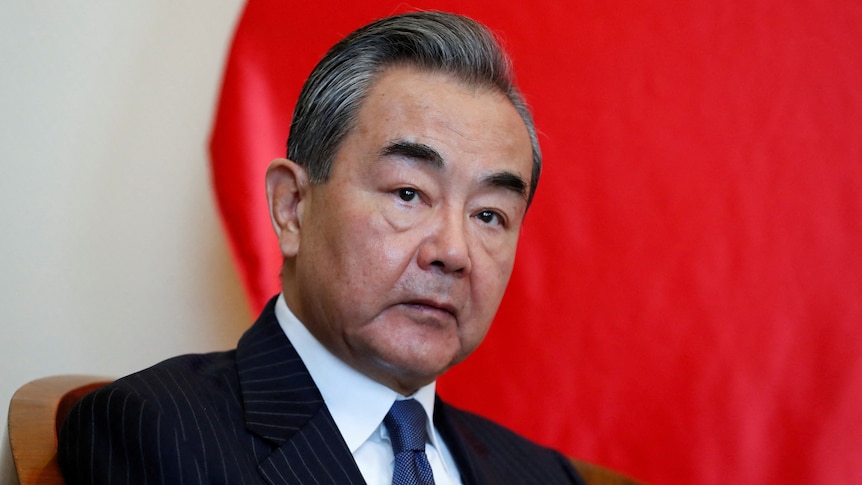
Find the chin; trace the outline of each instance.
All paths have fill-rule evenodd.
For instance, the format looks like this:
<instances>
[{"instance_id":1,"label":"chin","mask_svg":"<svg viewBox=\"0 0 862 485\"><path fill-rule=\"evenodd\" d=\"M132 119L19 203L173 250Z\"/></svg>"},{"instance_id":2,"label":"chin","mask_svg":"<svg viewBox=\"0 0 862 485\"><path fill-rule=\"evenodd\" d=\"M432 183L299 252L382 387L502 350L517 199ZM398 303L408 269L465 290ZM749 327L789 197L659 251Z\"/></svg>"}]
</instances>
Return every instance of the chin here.
<instances>
[{"instance_id":1,"label":"chin","mask_svg":"<svg viewBox=\"0 0 862 485\"><path fill-rule=\"evenodd\" d=\"M392 357L385 359L378 360L384 374L385 384L392 388L392 382L396 383L397 389L400 393L404 389L409 389L411 394L417 389L434 381L452 367L457 362L450 358L436 358L432 360L426 359L420 360L414 355Z\"/></svg>"}]
</instances>

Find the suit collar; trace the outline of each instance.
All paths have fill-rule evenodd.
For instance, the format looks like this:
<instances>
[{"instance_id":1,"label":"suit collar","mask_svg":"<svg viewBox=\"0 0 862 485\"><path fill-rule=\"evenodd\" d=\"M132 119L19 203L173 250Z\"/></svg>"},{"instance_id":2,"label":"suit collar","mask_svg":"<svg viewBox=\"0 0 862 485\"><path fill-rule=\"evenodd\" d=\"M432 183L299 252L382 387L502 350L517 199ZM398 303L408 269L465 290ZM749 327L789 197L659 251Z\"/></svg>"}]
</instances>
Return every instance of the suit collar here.
<instances>
[{"instance_id":1,"label":"suit collar","mask_svg":"<svg viewBox=\"0 0 862 485\"><path fill-rule=\"evenodd\" d=\"M257 321L241 338L237 347L237 366L247 428L267 440L274 446L273 453L259 463L259 471L271 484L292 483L308 483L329 476L331 483L364 484L362 476L306 367L278 324L274 311L275 301L274 297L266 306Z\"/></svg>"},{"instance_id":2,"label":"suit collar","mask_svg":"<svg viewBox=\"0 0 862 485\"><path fill-rule=\"evenodd\" d=\"M325 406L322 397L295 350L278 325L274 312L275 298L266 305L257 321L241 338L237 347L237 365L247 427L252 431L273 442L280 443L287 439Z\"/></svg>"}]
</instances>

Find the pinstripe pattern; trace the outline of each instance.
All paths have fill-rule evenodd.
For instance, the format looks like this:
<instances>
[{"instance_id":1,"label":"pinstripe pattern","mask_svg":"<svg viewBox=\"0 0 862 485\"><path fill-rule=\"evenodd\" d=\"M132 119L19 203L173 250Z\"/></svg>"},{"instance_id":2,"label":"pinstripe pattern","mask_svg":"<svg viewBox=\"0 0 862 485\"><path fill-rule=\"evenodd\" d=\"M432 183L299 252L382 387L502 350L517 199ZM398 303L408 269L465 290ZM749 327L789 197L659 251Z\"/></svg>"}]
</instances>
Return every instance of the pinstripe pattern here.
<instances>
[{"instance_id":1,"label":"pinstripe pattern","mask_svg":"<svg viewBox=\"0 0 862 485\"><path fill-rule=\"evenodd\" d=\"M72 411L60 436L58 458L68 484L128 484L149 483L180 484L360 484L365 483L353 459L307 370L275 320L273 299L255 324L243 335L235 351L180 356L119 380L85 397ZM492 483L581 483L563 456L533 444L488 421L450 407L438 400L434 419L455 458L465 484Z\"/></svg>"},{"instance_id":2,"label":"pinstripe pattern","mask_svg":"<svg viewBox=\"0 0 862 485\"><path fill-rule=\"evenodd\" d=\"M434 423L456 460L464 484L574 484L585 485L582 479L572 467L566 457L553 450L542 447L489 420L458 409L443 402L438 397L435 406Z\"/></svg>"}]
</instances>

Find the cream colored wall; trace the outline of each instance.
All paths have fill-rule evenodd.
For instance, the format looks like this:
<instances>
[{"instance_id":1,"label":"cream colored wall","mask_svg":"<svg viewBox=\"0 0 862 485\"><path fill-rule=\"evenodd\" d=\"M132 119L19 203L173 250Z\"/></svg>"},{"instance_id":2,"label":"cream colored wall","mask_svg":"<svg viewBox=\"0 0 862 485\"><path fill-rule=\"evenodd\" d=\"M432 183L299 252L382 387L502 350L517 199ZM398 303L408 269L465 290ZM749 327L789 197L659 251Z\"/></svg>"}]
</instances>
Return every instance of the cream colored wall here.
<instances>
[{"instance_id":1,"label":"cream colored wall","mask_svg":"<svg viewBox=\"0 0 862 485\"><path fill-rule=\"evenodd\" d=\"M15 480L10 464L5 412L14 389L33 378L60 373L126 374L176 354L230 348L251 321L216 214L210 186L206 145L227 47L242 5L241 0L86 2L10 0L0 4L0 296L0 422L3 432L0 484Z\"/></svg>"}]
</instances>

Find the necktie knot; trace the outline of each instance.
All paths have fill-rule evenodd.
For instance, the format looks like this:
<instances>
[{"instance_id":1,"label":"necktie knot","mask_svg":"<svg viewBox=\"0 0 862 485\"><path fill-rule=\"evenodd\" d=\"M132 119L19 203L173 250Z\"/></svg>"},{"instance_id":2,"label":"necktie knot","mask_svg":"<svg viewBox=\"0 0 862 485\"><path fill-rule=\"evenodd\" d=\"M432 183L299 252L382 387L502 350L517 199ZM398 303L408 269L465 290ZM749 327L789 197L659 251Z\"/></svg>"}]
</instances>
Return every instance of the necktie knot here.
<instances>
[{"instance_id":1,"label":"necktie knot","mask_svg":"<svg viewBox=\"0 0 862 485\"><path fill-rule=\"evenodd\" d=\"M404 451L424 451L426 440L426 414L421 404L413 399L395 401L384 419L384 423L389 432L394 454Z\"/></svg>"},{"instance_id":2,"label":"necktie knot","mask_svg":"<svg viewBox=\"0 0 862 485\"><path fill-rule=\"evenodd\" d=\"M427 417L424 409L420 403L413 399L395 401L384 419L384 424L387 428L395 457L393 473L393 485L434 485L433 473L425 453L425 445L427 436L426 427Z\"/></svg>"}]
</instances>

